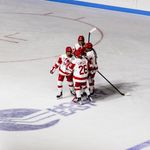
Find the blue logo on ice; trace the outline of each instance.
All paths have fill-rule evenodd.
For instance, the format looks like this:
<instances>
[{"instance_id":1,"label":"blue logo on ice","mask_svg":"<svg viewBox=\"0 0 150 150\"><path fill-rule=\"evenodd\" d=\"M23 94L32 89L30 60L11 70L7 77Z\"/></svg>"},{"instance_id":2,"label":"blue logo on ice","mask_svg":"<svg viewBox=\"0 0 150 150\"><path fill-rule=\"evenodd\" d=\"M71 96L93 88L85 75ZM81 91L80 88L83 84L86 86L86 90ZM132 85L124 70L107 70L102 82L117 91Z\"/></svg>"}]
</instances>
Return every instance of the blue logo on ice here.
<instances>
[{"instance_id":1,"label":"blue logo on ice","mask_svg":"<svg viewBox=\"0 0 150 150\"><path fill-rule=\"evenodd\" d=\"M141 143L132 147L127 149L128 150L143 150L148 148L146 147L150 147L150 140L147 141L142 143Z\"/></svg>"},{"instance_id":2,"label":"blue logo on ice","mask_svg":"<svg viewBox=\"0 0 150 150\"><path fill-rule=\"evenodd\" d=\"M73 103L67 102L65 102L51 108L46 109L42 110L36 109L14 109L0 110L0 130L11 131L25 131L36 130L51 127L55 125L62 119L65 117L67 117L74 114L78 111L83 111L88 109L94 106L96 106L95 104L89 103L82 105L77 105Z\"/></svg>"},{"instance_id":3,"label":"blue logo on ice","mask_svg":"<svg viewBox=\"0 0 150 150\"><path fill-rule=\"evenodd\" d=\"M53 117L56 115L51 112L47 110L42 111L44 110L30 109L10 109L6 110L1 110L0 113L0 130L11 131L25 131L41 129L49 127L54 125L59 122L60 119Z\"/></svg>"}]
</instances>

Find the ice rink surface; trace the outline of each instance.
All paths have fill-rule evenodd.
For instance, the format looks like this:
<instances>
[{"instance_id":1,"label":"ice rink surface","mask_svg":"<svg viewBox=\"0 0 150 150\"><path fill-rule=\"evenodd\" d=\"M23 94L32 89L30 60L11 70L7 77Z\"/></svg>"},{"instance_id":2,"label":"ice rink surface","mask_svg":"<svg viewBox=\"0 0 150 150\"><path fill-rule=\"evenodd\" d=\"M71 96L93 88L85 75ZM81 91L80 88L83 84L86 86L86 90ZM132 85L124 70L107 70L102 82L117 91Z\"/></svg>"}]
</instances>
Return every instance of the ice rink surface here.
<instances>
[{"instance_id":1,"label":"ice rink surface","mask_svg":"<svg viewBox=\"0 0 150 150\"><path fill-rule=\"evenodd\" d=\"M23 1L17 0L0 0L0 150L128 150L146 150L150 149L150 49L150 17L111 11L64 4L39 0L27 0ZM63 100L56 100L57 88L56 84L57 78L57 72L53 75L48 74L50 69L57 59L59 55L65 53L65 47L74 45L77 41L77 36L83 34L87 39L88 31L95 27L98 29L92 34L91 40L98 55L99 70L103 74L121 91L125 93L129 92L131 96L122 96L118 93L98 74L96 76L96 82L97 96L94 104L86 104L82 106L76 105L71 103L72 97L69 92L66 81L64 84Z\"/></svg>"}]
</instances>

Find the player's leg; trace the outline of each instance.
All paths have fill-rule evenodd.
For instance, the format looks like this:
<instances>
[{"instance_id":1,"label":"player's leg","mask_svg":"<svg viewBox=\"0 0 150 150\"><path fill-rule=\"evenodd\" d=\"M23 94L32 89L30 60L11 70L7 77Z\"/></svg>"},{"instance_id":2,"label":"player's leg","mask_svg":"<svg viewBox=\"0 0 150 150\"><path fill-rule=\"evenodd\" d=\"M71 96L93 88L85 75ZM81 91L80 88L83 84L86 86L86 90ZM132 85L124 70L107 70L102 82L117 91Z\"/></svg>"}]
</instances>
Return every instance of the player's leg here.
<instances>
[{"instance_id":1,"label":"player's leg","mask_svg":"<svg viewBox=\"0 0 150 150\"><path fill-rule=\"evenodd\" d=\"M70 93L73 95L75 95L75 92L73 84L73 76L71 75L67 76L66 77L68 82L69 90L70 88Z\"/></svg>"},{"instance_id":2,"label":"player's leg","mask_svg":"<svg viewBox=\"0 0 150 150\"><path fill-rule=\"evenodd\" d=\"M77 102L81 102L81 83L77 82L74 82L74 87L76 95L76 98L72 101Z\"/></svg>"},{"instance_id":3,"label":"player's leg","mask_svg":"<svg viewBox=\"0 0 150 150\"><path fill-rule=\"evenodd\" d=\"M88 87L87 86L87 82L83 82L85 83L82 83L82 87L85 91L87 95L87 100L92 101L94 100L91 98L91 95Z\"/></svg>"},{"instance_id":4,"label":"player's leg","mask_svg":"<svg viewBox=\"0 0 150 150\"><path fill-rule=\"evenodd\" d=\"M63 86L64 76L60 74L58 76L57 86L58 92L56 97L59 98L61 98L63 94Z\"/></svg>"},{"instance_id":5,"label":"player's leg","mask_svg":"<svg viewBox=\"0 0 150 150\"><path fill-rule=\"evenodd\" d=\"M88 81L89 83L90 94L93 95L94 94L95 86L94 88L95 82L94 77L95 79L95 72L94 74L90 74Z\"/></svg>"}]
</instances>

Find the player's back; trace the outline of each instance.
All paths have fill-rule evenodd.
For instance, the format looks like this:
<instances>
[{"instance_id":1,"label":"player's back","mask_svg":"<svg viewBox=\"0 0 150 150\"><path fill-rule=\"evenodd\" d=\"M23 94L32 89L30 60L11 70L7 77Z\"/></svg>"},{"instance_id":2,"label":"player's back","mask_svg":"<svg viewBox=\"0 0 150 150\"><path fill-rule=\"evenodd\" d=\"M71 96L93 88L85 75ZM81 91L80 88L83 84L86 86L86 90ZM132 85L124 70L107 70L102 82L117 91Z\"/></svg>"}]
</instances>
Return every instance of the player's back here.
<instances>
[{"instance_id":1,"label":"player's back","mask_svg":"<svg viewBox=\"0 0 150 150\"><path fill-rule=\"evenodd\" d=\"M74 80L78 80L80 82L85 82L87 80L88 74L88 60L86 58L82 57L83 58L76 58L73 62L74 66L75 64L73 71L74 69L73 74L73 78Z\"/></svg>"}]
</instances>

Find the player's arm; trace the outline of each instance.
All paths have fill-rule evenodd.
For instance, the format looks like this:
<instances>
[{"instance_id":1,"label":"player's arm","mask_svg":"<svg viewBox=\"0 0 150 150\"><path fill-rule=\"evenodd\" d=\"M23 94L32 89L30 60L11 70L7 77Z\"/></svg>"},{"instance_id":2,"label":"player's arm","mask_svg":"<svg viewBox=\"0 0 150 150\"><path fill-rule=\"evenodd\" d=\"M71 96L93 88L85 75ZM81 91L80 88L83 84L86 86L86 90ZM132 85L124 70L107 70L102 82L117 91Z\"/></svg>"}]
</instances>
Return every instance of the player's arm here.
<instances>
[{"instance_id":1,"label":"player's arm","mask_svg":"<svg viewBox=\"0 0 150 150\"><path fill-rule=\"evenodd\" d=\"M56 70L62 63L62 59L61 56L60 56L57 61L53 66L51 70L50 71L51 74L53 74Z\"/></svg>"},{"instance_id":2,"label":"player's arm","mask_svg":"<svg viewBox=\"0 0 150 150\"><path fill-rule=\"evenodd\" d=\"M89 74L92 74L94 69L94 67L91 60L88 60L88 68Z\"/></svg>"},{"instance_id":3,"label":"player's arm","mask_svg":"<svg viewBox=\"0 0 150 150\"><path fill-rule=\"evenodd\" d=\"M75 64L71 62L67 65L69 66L66 66L67 73L71 74L71 72L72 74L75 66Z\"/></svg>"}]
</instances>

